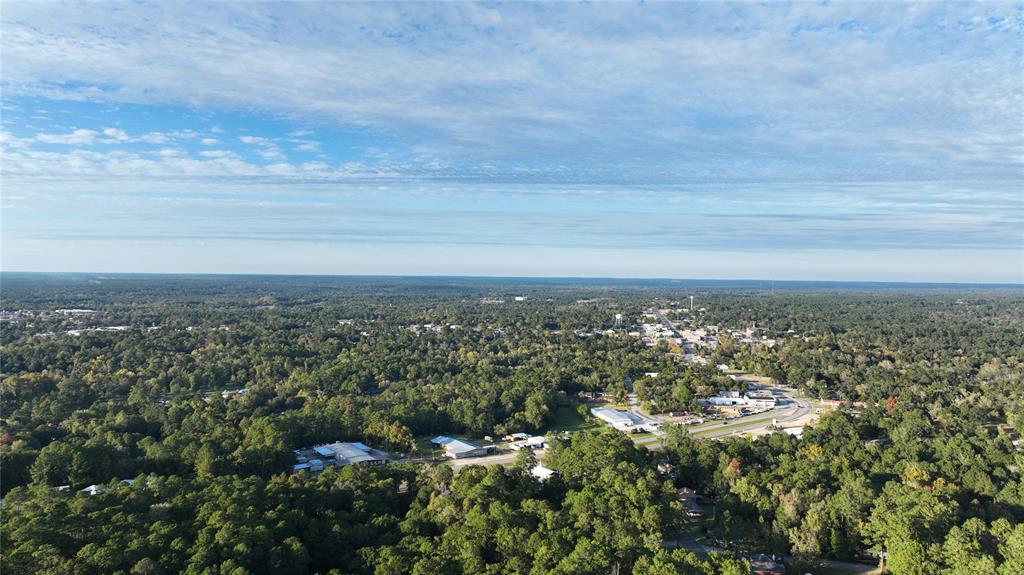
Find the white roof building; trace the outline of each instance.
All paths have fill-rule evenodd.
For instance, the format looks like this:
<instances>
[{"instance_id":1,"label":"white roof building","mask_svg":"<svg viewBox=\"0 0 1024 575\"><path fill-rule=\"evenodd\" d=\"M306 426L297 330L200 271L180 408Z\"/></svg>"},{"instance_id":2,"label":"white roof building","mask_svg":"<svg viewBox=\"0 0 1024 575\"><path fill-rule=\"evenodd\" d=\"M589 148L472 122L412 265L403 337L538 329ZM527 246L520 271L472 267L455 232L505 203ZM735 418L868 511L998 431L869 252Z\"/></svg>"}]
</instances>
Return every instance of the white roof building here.
<instances>
[{"instance_id":1,"label":"white roof building","mask_svg":"<svg viewBox=\"0 0 1024 575\"><path fill-rule=\"evenodd\" d=\"M388 455L382 451L370 447L360 442L335 442L329 444L314 446L311 453L302 454L302 450L296 451L299 463L293 467L294 472L306 469L313 471L321 471L326 463L341 466L353 464L368 466L383 465L389 460ZM311 459L313 454L320 459Z\"/></svg>"},{"instance_id":2,"label":"white roof building","mask_svg":"<svg viewBox=\"0 0 1024 575\"><path fill-rule=\"evenodd\" d=\"M591 413L596 417L607 423L617 430L628 432L641 431L655 431L660 427L661 423L657 421L646 418L636 413L625 411L621 411L605 407L596 407L591 409Z\"/></svg>"},{"instance_id":3,"label":"white roof building","mask_svg":"<svg viewBox=\"0 0 1024 575\"><path fill-rule=\"evenodd\" d=\"M544 482L556 473L554 470L545 467L540 465L537 465L530 470L531 475L535 477L539 482Z\"/></svg>"}]
</instances>

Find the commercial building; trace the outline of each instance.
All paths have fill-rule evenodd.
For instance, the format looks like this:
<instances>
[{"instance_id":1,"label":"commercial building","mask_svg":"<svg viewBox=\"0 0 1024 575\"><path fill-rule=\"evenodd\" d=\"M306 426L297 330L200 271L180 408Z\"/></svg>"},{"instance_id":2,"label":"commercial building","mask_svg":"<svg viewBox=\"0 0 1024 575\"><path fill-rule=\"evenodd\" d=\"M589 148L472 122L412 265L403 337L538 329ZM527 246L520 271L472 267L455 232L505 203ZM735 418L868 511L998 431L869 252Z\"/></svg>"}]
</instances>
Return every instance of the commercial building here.
<instances>
[{"instance_id":1,"label":"commercial building","mask_svg":"<svg viewBox=\"0 0 1024 575\"><path fill-rule=\"evenodd\" d=\"M293 472L305 471L314 472L321 472L327 465L342 466L348 465L371 466L384 465L390 457L384 452L370 447L360 442L335 442L295 451L297 462L293 467Z\"/></svg>"},{"instance_id":2,"label":"commercial building","mask_svg":"<svg viewBox=\"0 0 1024 575\"><path fill-rule=\"evenodd\" d=\"M494 445L482 446L468 440L439 436L430 441L444 450L445 456L454 459L459 459L484 456L494 452L495 448Z\"/></svg>"},{"instance_id":3,"label":"commercial building","mask_svg":"<svg viewBox=\"0 0 1024 575\"><path fill-rule=\"evenodd\" d=\"M518 451L524 448L533 449L545 449L547 442L545 436L529 436L524 439L518 441L510 442L509 447L514 450Z\"/></svg>"},{"instance_id":4,"label":"commercial building","mask_svg":"<svg viewBox=\"0 0 1024 575\"><path fill-rule=\"evenodd\" d=\"M657 421L644 417L636 413L627 411L621 411L605 407L596 407L591 409L591 414L618 430L626 432L638 432L645 431L652 432L657 431L660 427L661 423Z\"/></svg>"},{"instance_id":5,"label":"commercial building","mask_svg":"<svg viewBox=\"0 0 1024 575\"><path fill-rule=\"evenodd\" d=\"M744 406L756 408L772 408L776 406L776 400L774 396L769 393L759 392L753 392L743 395L735 391L722 391L718 395L707 398L707 401L710 405L722 407L723 406Z\"/></svg>"}]
</instances>

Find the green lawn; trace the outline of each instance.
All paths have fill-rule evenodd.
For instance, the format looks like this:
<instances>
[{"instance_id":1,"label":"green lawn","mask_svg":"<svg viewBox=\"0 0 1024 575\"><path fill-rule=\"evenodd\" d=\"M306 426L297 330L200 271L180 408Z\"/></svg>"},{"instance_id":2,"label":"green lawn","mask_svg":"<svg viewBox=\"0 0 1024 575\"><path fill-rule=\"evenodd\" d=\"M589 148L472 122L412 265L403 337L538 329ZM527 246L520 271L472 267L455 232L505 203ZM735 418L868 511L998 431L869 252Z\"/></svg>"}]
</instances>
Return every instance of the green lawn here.
<instances>
[{"instance_id":1,"label":"green lawn","mask_svg":"<svg viewBox=\"0 0 1024 575\"><path fill-rule=\"evenodd\" d=\"M576 432L595 428L597 425L594 421L585 419L572 407L568 406L557 406L554 412L554 418L552 423L547 430L549 432Z\"/></svg>"},{"instance_id":2,"label":"green lawn","mask_svg":"<svg viewBox=\"0 0 1024 575\"><path fill-rule=\"evenodd\" d=\"M428 436L423 436L415 438L416 450L416 454L423 455L430 455L435 451L435 447L431 444L430 440L437 435L430 435Z\"/></svg>"}]
</instances>

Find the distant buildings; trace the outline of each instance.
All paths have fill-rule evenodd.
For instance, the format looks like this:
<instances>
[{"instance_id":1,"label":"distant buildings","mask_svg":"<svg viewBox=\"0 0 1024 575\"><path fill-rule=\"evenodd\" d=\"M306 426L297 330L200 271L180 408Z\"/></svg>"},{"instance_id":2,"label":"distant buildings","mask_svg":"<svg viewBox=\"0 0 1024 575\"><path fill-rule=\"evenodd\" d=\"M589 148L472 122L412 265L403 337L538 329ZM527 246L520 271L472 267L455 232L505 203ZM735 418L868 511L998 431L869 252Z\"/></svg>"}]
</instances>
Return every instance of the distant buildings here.
<instances>
[{"instance_id":1,"label":"distant buildings","mask_svg":"<svg viewBox=\"0 0 1024 575\"><path fill-rule=\"evenodd\" d=\"M721 391L718 395L707 398L707 402L711 405L720 407L725 406L741 406L766 409L775 407L776 403L776 399L770 392L762 391L752 391L745 394L745 395L735 391Z\"/></svg>"},{"instance_id":2,"label":"distant buildings","mask_svg":"<svg viewBox=\"0 0 1024 575\"><path fill-rule=\"evenodd\" d=\"M305 471L314 472L323 471L327 465L340 466L350 465L369 466L374 466L386 464L390 457L385 452L371 448L361 442L336 442L305 449L295 450L297 464L293 466L293 472Z\"/></svg>"},{"instance_id":3,"label":"distant buildings","mask_svg":"<svg viewBox=\"0 0 1024 575\"><path fill-rule=\"evenodd\" d=\"M444 436L439 436L431 440L431 443L436 445L443 449L446 457L454 459L459 459L484 456L493 453L495 449L494 445L482 446L468 440L461 439Z\"/></svg>"},{"instance_id":4,"label":"distant buildings","mask_svg":"<svg viewBox=\"0 0 1024 575\"><path fill-rule=\"evenodd\" d=\"M650 432L655 432L660 428L661 424L660 422L647 418L633 412L621 411L605 407L595 407L590 410L592 415L605 422L617 430L629 433L645 431Z\"/></svg>"}]
</instances>

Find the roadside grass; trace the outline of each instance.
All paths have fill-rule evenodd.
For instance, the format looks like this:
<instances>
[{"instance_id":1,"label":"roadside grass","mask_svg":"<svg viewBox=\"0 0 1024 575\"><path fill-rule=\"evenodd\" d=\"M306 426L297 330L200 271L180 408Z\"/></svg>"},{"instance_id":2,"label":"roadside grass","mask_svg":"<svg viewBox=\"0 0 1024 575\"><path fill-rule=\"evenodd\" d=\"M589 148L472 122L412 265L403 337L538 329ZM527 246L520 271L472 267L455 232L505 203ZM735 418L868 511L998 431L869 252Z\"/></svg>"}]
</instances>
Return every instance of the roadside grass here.
<instances>
[{"instance_id":1,"label":"roadside grass","mask_svg":"<svg viewBox=\"0 0 1024 575\"><path fill-rule=\"evenodd\" d=\"M719 423L711 425L707 427L703 427L691 433L695 438L727 431L742 429L748 426L771 421L774 417L762 417L760 418L755 418L741 419L731 423L723 424Z\"/></svg>"}]
</instances>

